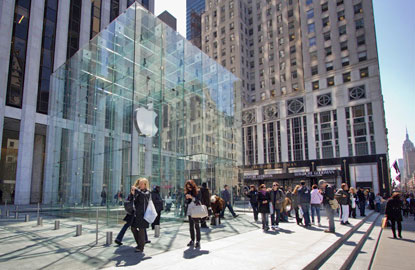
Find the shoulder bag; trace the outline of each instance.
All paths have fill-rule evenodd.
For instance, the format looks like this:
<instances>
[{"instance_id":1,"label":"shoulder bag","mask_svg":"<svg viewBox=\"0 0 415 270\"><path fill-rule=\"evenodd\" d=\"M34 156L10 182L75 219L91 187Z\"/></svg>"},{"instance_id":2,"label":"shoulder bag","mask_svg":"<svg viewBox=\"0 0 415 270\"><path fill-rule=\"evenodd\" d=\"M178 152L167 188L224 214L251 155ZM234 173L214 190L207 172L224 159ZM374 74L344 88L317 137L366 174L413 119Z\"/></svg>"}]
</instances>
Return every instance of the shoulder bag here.
<instances>
[{"instance_id":1,"label":"shoulder bag","mask_svg":"<svg viewBox=\"0 0 415 270\"><path fill-rule=\"evenodd\" d=\"M188 205L188 212L192 218L204 218L208 216L208 211L206 206L201 204L196 205L193 201Z\"/></svg>"}]
</instances>

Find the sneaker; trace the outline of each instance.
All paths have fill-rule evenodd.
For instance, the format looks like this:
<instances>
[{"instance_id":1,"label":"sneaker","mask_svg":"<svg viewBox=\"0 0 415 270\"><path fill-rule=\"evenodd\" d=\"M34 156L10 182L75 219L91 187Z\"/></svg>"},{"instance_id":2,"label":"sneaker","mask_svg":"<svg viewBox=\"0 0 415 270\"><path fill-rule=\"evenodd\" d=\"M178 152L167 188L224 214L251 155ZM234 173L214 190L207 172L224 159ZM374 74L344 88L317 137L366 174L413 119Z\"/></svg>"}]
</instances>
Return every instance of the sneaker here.
<instances>
[{"instance_id":1,"label":"sneaker","mask_svg":"<svg viewBox=\"0 0 415 270\"><path fill-rule=\"evenodd\" d=\"M189 247L193 246L194 245L194 241L192 240L186 245Z\"/></svg>"},{"instance_id":2,"label":"sneaker","mask_svg":"<svg viewBox=\"0 0 415 270\"><path fill-rule=\"evenodd\" d=\"M135 253L136 252L142 253L144 251L138 247L136 247L135 249Z\"/></svg>"},{"instance_id":3,"label":"sneaker","mask_svg":"<svg viewBox=\"0 0 415 270\"><path fill-rule=\"evenodd\" d=\"M351 222L350 224L347 220L345 223L347 225L351 225Z\"/></svg>"},{"instance_id":4,"label":"sneaker","mask_svg":"<svg viewBox=\"0 0 415 270\"><path fill-rule=\"evenodd\" d=\"M232 216L235 218L239 216L237 213L236 215Z\"/></svg>"},{"instance_id":5,"label":"sneaker","mask_svg":"<svg viewBox=\"0 0 415 270\"><path fill-rule=\"evenodd\" d=\"M280 226L276 225L274 226L274 230L276 230L280 228L278 227Z\"/></svg>"},{"instance_id":6,"label":"sneaker","mask_svg":"<svg viewBox=\"0 0 415 270\"><path fill-rule=\"evenodd\" d=\"M346 225L346 222L345 224L342 220L340 224L342 225Z\"/></svg>"},{"instance_id":7,"label":"sneaker","mask_svg":"<svg viewBox=\"0 0 415 270\"><path fill-rule=\"evenodd\" d=\"M198 240L195 245L196 250L197 249L200 249L201 247L200 243Z\"/></svg>"},{"instance_id":8,"label":"sneaker","mask_svg":"<svg viewBox=\"0 0 415 270\"><path fill-rule=\"evenodd\" d=\"M124 245L123 244L123 243L117 239L114 241L118 246Z\"/></svg>"},{"instance_id":9,"label":"sneaker","mask_svg":"<svg viewBox=\"0 0 415 270\"><path fill-rule=\"evenodd\" d=\"M402 238L402 235L400 234L397 236L400 238Z\"/></svg>"},{"instance_id":10,"label":"sneaker","mask_svg":"<svg viewBox=\"0 0 415 270\"><path fill-rule=\"evenodd\" d=\"M148 244L151 243L151 242L152 241L148 240L144 243Z\"/></svg>"}]
</instances>

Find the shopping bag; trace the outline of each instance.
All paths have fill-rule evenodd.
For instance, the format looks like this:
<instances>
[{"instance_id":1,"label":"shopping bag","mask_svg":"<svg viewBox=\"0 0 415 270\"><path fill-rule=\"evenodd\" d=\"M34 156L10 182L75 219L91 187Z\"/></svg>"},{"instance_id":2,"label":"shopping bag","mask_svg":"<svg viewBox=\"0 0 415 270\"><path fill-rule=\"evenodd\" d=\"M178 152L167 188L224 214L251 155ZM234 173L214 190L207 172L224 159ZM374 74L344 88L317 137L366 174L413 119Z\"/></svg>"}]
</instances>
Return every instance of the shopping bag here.
<instances>
[{"instance_id":1,"label":"shopping bag","mask_svg":"<svg viewBox=\"0 0 415 270\"><path fill-rule=\"evenodd\" d=\"M145 211L144 218L149 224L152 224L158 215L153 202L150 194L150 199L148 203L147 207Z\"/></svg>"},{"instance_id":2,"label":"shopping bag","mask_svg":"<svg viewBox=\"0 0 415 270\"><path fill-rule=\"evenodd\" d=\"M302 219L304 215L304 213L301 207L299 207L299 209L298 214L300 219Z\"/></svg>"},{"instance_id":3,"label":"shopping bag","mask_svg":"<svg viewBox=\"0 0 415 270\"><path fill-rule=\"evenodd\" d=\"M383 229L387 227L387 219L385 216L382 220L381 228Z\"/></svg>"}]
</instances>

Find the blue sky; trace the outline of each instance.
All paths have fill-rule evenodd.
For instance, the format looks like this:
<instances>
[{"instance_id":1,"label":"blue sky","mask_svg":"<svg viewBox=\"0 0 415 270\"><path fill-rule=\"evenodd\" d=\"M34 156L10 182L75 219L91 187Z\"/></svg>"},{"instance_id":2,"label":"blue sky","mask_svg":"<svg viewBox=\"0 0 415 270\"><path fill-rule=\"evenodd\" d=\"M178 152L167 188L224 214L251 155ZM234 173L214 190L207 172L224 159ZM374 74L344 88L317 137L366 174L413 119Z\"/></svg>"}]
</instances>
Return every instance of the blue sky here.
<instances>
[{"instance_id":1,"label":"blue sky","mask_svg":"<svg viewBox=\"0 0 415 270\"><path fill-rule=\"evenodd\" d=\"M382 91L383 91L388 133L391 165L394 159L402 157L402 144L405 138L405 128L407 127L411 139L415 144L415 0L373 0L376 32L381 76ZM167 9L171 14L177 18L178 32L185 36L186 28L186 0L155 0L155 13L158 14Z\"/></svg>"}]
</instances>

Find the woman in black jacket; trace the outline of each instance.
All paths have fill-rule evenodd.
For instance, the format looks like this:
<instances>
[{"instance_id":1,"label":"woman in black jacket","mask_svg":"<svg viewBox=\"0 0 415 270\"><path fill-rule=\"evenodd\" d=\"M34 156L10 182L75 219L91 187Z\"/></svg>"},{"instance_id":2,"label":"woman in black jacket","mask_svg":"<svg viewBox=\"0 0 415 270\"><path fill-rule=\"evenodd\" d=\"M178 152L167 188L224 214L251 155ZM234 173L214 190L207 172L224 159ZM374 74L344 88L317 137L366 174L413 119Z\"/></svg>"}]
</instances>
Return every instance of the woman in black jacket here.
<instances>
[{"instance_id":1,"label":"woman in black jacket","mask_svg":"<svg viewBox=\"0 0 415 270\"><path fill-rule=\"evenodd\" d=\"M154 222L151 224L152 230L154 230L156 225L160 225L160 223L161 213L164 208L163 205L163 201L160 195L160 186L155 186L152 192L151 193L151 197L157 213L157 216Z\"/></svg>"},{"instance_id":2,"label":"woman in black jacket","mask_svg":"<svg viewBox=\"0 0 415 270\"><path fill-rule=\"evenodd\" d=\"M258 212L261 213L262 223L262 228L265 232L269 230L268 217L270 212L270 208L269 204L270 200L270 196L269 192L267 192L265 184L261 184L259 188L258 197Z\"/></svg>"},{"instance_id":3,"label":"woman in black jacket","mask_svg":"<svg viewBox=\"0 0 415 270\"><path fill-rule=\"evenodd\" d=\"M250 185L250 190L245 192L245 195L250 199L250 203L253 210L254 218L255 222L259 221L258 220L258 192L255 186L256 185Z\"/></svg>"},{"instance_id":4,"label":"woman in black jacket","mask_svg":"<svg viewBox=\"0 0 415 270\"><path fill-rule=\"evenodd\" d=\"M390 221L391 221L391 227L393 234L393 238L397 238L396 235L395 223L397 223L398 227L398 234L399 238L402 238L401 232L402 230L402 210L403 204L400 198L400 194L396 192L395 191L392 196L388 201L386 205L385 217Z\"/></svg>"},{"instance_id":5,"label":"woman in black jacket","mask_svg":"<svg viewBox=\"0 0 415 270\"><path fill-rule=\"evenodd\" d=\"M292 194L292 206L294 209L297 225L303 225L302 218L299 217L299 205L298 190L300 187L300 185L296 185Z\"/></svg>"},{"instance_id":6,"label":"woman in black jacket","mask_svg":"<svg viewBox=\"0 0 415 270\"><path fill-rule=\"evenodd\" d=\"M139 188L132 187L131 192L134 196L135 214L131 225L131 229L135 239L136 243L137 243L136 252L144 252L144 246L146 242L146 230L149 226L149 223L144 219L144 215L148 205L150 197L149 186L149 181L145 178L139 178Z\"/></svg>"},{"instance_id":7,"label":"woman in black jacket","mask_svg":"<svg viewBox=\"0 0 415 270\"><path fill-rule=\"evenodd\" d=\"M188 216L189 222L189 227L191 239L187 246L191 247L200 248L200 241L201 239L200 228L199 221L200 223L200 218L192 218L189 212L189 207L188 207L191 202L193 202L196 204L201 204L201 196L195 183L193 180L187 180L185 185L185 189L184 191L185 197L186 215ZM194 244L195 240L195 231L196 233L196 244Z\"/></svg>"}]
</instances>

